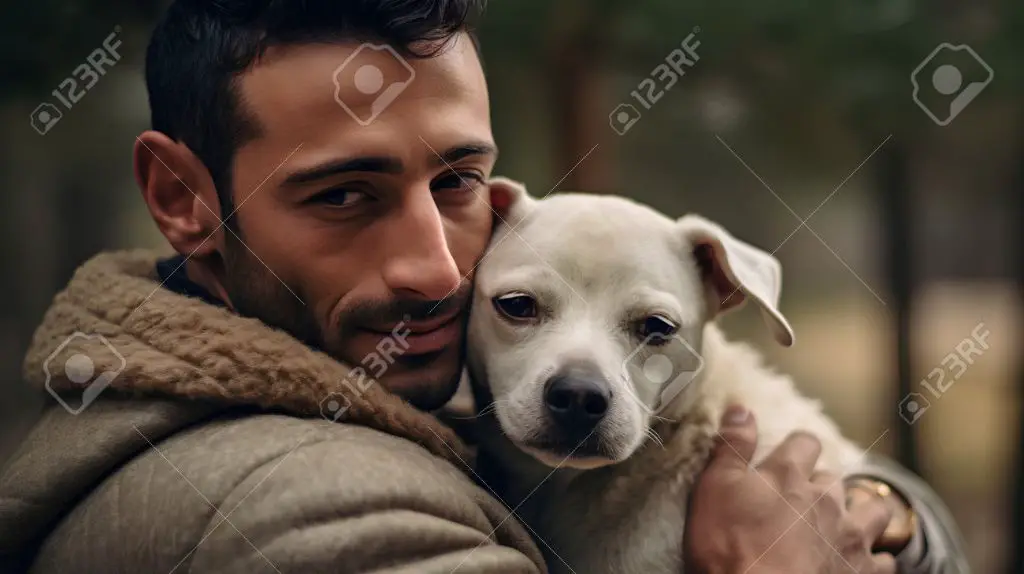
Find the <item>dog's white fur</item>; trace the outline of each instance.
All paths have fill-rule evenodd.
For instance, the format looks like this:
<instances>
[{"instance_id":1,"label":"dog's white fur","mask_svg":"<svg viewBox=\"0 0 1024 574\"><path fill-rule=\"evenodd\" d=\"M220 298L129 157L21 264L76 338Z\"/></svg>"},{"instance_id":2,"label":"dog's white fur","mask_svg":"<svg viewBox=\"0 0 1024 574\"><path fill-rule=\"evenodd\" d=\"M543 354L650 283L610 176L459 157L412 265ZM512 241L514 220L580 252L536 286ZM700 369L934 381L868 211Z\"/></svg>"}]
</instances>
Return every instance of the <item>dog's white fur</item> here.
<instances>
[{"instance_id":1,"label":"dog's white fur","mask_svg":"<svg viewBox=\"0 0 1024 574\"><path fill-rule=\"evenodd\" d=\"M809 430L824 445L818 468L840 472L860 459L861 450L843 437L817 403L799 394L789 377L770 371L750 346L727 341L712 320L744 300L756 303L780 344L793 344L792 331L777 307L782 269L773 256L735 239L720 227L695 215L673 220L645 206L620 197L565 193L541 200L533 199L519 183L499 177L491 182L492 195L511 205L478 269L470 326L468 363L481 415L483 453L505 479L501 494L535 532L555 572L638 574L680 573L686 497L693 481L705 464L722 410L729 401L740 401L754 413L760 434L756 463L793 430ZM583 453L533 446L550 437L541 390L545 380L564 365L582 361L596 368L612 388L612 399L598 432L601 439L595 452ZM662 395L625 368L643 338L633 328L648 315L664 316L679 326L680 343L662 349L698 374L682 388ZM538 319L512 321L497 310L492 299L511 293L526 293L538 301ZM688 347L704 358L702 368L683 355ZM697 251L712 258L698 262Z\"/></svg>"}]
</instances>

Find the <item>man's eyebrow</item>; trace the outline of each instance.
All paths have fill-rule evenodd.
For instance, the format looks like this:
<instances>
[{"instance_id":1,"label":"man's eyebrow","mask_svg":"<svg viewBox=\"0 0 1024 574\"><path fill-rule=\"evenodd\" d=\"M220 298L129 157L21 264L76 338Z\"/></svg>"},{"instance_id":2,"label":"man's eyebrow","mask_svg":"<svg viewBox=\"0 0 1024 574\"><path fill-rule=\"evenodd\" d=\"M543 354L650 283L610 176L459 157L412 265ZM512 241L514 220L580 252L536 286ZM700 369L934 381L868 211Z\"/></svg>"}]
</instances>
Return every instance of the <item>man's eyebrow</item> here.
<instances>
[{"instance_id":1,"label":"man's eyebrow","mask_svg":"<svg viewBox=\"0 0 1024 574\"><path fill-rule=\"evenodd\" d=\"M334 159L309 168L296 171L288 175L282 185L298 185L307 183L343 173L352 172L369 172L394 174L401 173L403 169L402 162L397 158L381 156L367 156L354 158Z\"/></svg>"},{"instance_id":2,"label":"man's eyebrow","mask_svg":"<svg viewBox=\"0 0 1024 574\"><path fill-rule=\"evenodd\" d=\"M435 164L443 166L449 164L455 163L469 156L482 155L497 155L498 151L496 146L490 143L482 141L470 142L454 146L435 156Z\"/></svg>"}]
</instances>

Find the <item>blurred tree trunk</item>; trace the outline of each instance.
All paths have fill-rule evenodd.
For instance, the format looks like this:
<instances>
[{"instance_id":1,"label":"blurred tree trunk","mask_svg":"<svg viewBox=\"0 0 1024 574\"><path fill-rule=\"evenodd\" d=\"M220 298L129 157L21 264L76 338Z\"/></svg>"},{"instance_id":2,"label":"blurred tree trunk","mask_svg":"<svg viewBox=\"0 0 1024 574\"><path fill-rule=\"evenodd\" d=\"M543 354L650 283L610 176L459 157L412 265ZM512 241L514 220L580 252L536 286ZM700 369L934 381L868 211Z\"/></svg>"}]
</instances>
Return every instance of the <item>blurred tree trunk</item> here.
<instances>
[{"instance_id":1,"label":"blurred tree trunk","mask_svg":"<svg viewBox=\"0 0 1024 574\"><path fill-rule=\"evenodd\" d=\"M884 274L888 281L888 289L895 321L895 379L897 391L897 400L901 401L916 389L913 385L911 359L912 340L911 321L912 304L917 280L914 269L912 247L915 234L911 210L911 198L908 150L903 142L893 138L879 153L877 174L883 223ZM897 408L893 410L897 459L907 469L919 474L918 445L914 424L906 422Z\"/></svg>"},{"instance_id":2,"label":"blurred tree trunk","mask_svg":"<svg viewBox=\"0 0 1024 574\"><path fill-rule=\"evenodd\" d=\"M1018 359L1019 383L1016 389L1016 399L1018 407L1016 469L1010 483L1012 495L1009 540L1010 552L1008 570L1009 574L1024 574L1024 518L1024 363ZM1024 161L1018 161L1016 181L1012 185L1009 198L1015 209L1016 233L1016 259L1014 267L1018 289L1018 302L1024 305L1024 225L1020 224L1024 221ZM1018 157L1024 157L1024 125L1020 132L1020 141L1018 145ZM1024 324L1024 311L1018 319Z\"/></svg>"},{"instance_id":3,"label":"blurred tree trunk","mask_svg":"<svg viewBox=\"0 0 1024 574\"><path fill-rule=\"evenodd\" d=\"M545 69L552 106L554 122L552 132L555 143L555 183L564 178L558 189L582 190L591 192L610 191L614 184L612 159L607 144L612 132L607 120L611 108L608 104L605 65L607 52L606 27L611 22L608 12L584 0L567 0L556 4L551 33L550 48L546 51L552 56Z\"/></svg>"},{"instance_id":4,"label":"blurred tree trunk","mask_svg":"<svg viewBox=\"0 0 1024 574\"><path fill-rule=\"evenodd\" d=\"M114 187L111 183L98 177L77 179L62 182L57 208L59 229L57 235L61 239L56 271L57 275L58 288L63 288L78 267L92 256L114 244L114 238L111 233L116 225L119 207L112 199L110 190Z\"/></svg>"}]
</instances>

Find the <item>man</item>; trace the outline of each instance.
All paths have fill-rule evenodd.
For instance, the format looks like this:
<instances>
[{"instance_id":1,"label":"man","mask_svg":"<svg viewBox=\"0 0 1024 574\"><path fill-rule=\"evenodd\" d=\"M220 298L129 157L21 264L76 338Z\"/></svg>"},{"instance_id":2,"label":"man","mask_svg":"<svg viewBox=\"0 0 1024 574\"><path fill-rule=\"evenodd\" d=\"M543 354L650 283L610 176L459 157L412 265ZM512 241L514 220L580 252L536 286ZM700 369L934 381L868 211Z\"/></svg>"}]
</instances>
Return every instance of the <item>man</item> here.
<instances>
[{"instance_id":1,"label":"man","mask_svg":"<svg viewBox=\"0 0 1024 574\"><path fill-rule=\"evenodd\" d=\"M471 476L465 444L430 413L451 399L461 373L464 322L472 271L509 199L487 184L495 159L486 86L466 17L477 8L471 0L256 1L178 0L154 32L145 65L154 128L139 136L133 156L137 181L153 219L179 256L166 259L144 252L102 254L83 266L47 312L24 363L27 378L59 395L0 475L0 554L9 568L40 572L543 572L547 567L527 530ZM727 419L720 450L694 494L685 549L689 573L894 572L896 560L918 573L951 565L952 529L940 502L920 498L921 486L899 473L865 469L910 497L922 525L896 559L869 551L896 511L881 502L898 503L877 480L851 484L850 492L877 492L846 510L838 478L810 475L817 451L815 439L795 434L754 473L747 467L754 443L754 422L740 410ZM399 95L380 105L390 81L408 81ZM381 359L381 349L398 344L404 351Z\"/></svg>"}]
</instances>

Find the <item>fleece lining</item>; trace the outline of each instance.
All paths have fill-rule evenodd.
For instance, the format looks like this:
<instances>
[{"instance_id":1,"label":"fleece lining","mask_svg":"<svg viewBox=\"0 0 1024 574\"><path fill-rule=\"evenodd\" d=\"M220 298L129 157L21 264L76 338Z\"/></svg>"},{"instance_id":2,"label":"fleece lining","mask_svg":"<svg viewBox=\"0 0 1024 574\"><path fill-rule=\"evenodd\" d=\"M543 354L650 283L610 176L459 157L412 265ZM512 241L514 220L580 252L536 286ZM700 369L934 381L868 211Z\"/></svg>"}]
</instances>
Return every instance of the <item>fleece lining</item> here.
<instances>
[{"instance_id":1,"label":"fleece lining","mask_svg":"<svg viewBox=\"0 0 1024 574\"><path fill-rule=\"evenodd\" d=\"M419 410L377 384L353 384L358 378L347 381L351 368L306 345L281 330L162 287L155 270L161 255L152 251L139 251L102 253L79 268L65 290L58 294L36 333L24 363L24 375L32 384L81 397L83 388L55 365L65 365L74 352L90 358L96 373L117 373L102 392L216 402L234 406L249 405L302 417L321 417L321 403L339 395L351 404L337 420L374 428L418 443L436 455L457 463L468 456L467 448L454 432L432 415ZM72 336L73 344L63 345Z\"/></svg>"}]
</instances>

